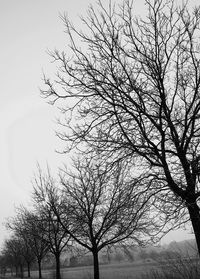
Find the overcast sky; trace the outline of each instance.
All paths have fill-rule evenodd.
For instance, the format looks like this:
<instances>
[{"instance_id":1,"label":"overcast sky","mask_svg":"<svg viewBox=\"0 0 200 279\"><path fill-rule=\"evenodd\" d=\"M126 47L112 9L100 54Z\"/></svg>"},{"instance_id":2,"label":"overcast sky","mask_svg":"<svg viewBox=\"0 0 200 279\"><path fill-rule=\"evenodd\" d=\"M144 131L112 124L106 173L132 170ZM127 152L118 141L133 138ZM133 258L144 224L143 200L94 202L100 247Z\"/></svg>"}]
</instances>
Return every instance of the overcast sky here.
<instances>
[{"instance_id":1,"label":"overcast sky","mask_svg":"<svg viewBox=\"0 0 200 279\"><path fill-rule=\"evenodd\" d=\"M50 74L55 70L54 65L50 64L51 59L47 54L47 49L54 50L55 48L64 49L67 44L67 39L64 33L64 27L59 15L66 11L75 24L80 25L78 15L84 14L89 3L95 4L96 1L90 0L0 0L0 36L1 40L0 51L0 185L1 189L0 200L0 245L7 234L3 224L7 217L14 215L14 207L22 204L26 205L30 202L31 184L31 178L35 169L37 161L42 164L49 162L50 166L55 167L67 159L66 157L55 153L55 149L59 148L60 142L55 136L55 119L56 109L48 105L44 100L40 98L39 87L42 87L42 71L46 72ZM180 240L193 237L187 232L170 233L162 242L169 242L172 240ZM135 9L140 15L144 8L144 0L135 0ZM108 4L108 0L103 0L103 2Z\"/></svg>"}]
</instances>

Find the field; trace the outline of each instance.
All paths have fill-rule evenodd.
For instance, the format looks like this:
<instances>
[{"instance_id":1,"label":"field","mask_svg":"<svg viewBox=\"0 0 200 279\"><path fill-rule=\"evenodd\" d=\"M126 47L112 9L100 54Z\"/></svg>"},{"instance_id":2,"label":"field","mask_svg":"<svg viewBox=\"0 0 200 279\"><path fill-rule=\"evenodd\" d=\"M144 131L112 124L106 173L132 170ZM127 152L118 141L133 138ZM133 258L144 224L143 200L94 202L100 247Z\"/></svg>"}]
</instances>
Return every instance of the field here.
<instances>
[{"instance_id":1,"label":"field","mask_svg":"<svg viewBox=\"0 0 200 279\"><path fill-rule=\"evenodd\" d=\"M117 263L110 264L104 265L100 265L100 278L103 279L164 279L200 279L200 263L199 258L181 257L175 259L168 259L160 261L159 263L155 261L140 261ZM91 266L83 267L75 267L65 268L61 270L61 275L62 279L93 279L93 267ZM42 272L42 274L44 279L55 279L55 270L47 270ZM38 278L38 275L37 271L32 271L31 275L32 279Z\"/></svg>"},{"instance_id":2,"label":"field","mask_svg":"<svg viewBox=\"0 0 200 279\"><path fill-rule=\"evenodd\" d=\"M137 279L141 278L141 275L149 271L153 268L156 268L156 264L139 262L137 263L121 263L105 265L100 265L100 273L101 279ZM93 277L93 271L92 266L87 266L89 267L76 267L66 268L61 270L61 275L63 279L92 279ZM55 271L53 270L47 270L49 271L44 271L42 272L43 276L44 279L51 279L55 278ZM31 276L33 278L37 278L37 273L36 271L32 271Z\"/></svg>"}]
</instances>

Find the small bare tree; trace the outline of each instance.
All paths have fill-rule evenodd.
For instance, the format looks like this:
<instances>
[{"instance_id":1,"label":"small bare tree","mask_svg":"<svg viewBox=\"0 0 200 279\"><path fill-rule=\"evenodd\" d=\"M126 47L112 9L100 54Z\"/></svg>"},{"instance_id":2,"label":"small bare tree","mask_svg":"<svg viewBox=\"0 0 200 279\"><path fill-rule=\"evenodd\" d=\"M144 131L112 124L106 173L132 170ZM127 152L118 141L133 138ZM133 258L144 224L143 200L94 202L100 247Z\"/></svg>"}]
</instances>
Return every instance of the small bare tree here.
<instances>
[{"instance_id":1,"label":"small bare tree","mask_svg":"<svg viewBox=\"0 0 200 279\"><path fill-rule=\"evenodd\" d=\"M120 7L109 4L109 9L105 8L99 0L99 9L97 13L92 6L88 11L88 16L82 20L88 30L84 33L75 28L64 14L63 19L70 42L68 53L55 51L51 55L60 66L55 84L45 77L47 89L42 91L43 96L47 97L52 103L59 102L64 116L63 126L70 128L57 134L62 139L71 143L70 148L87 142L87 148L96 148L109 159L114 160L127 160L136 167L138 174L149 173L149 179L153 179L155 192L160 188L160 195L154 196L164 203L157 205L170 216L177 212L179 224L184 220L190 219L200 254L200 212L199 208L200 186L200 59L200 8L196 7L191 11L186 4L176 5L176 0L145 0L147 14L145 18L135 17L133 13L134 1L125 0Z\"/></svg>"},{"instance_id":2,"label":"small bare tree","mask_svg":"<svg viewBox=\"0 0 200 279\"><path fill-rule=\"evenodd\" d=\"M150 215L150 208L149 197L146 196L145 191L137 192L137 183L142 183L142 181L129 180L128 170L120 164L111 166L100 161L93 160L92 158L82 158L75 161L73 171L63 170L61 174L61 181L63 188L61 195L63 200L62 204L63 212L57 212L56 206L52 205L60 223L63 227L76 242L84 248L92 253L93 257L94 271L94 278L99 279L99 266L98 255L99 251L108 246L114 245L118 243L124 243L129 241L135 243L142 243L146 235L146 240L154 229L154 224Z\"/></svg>"},{"instance_id":3,"label":"small bare tree","mask_svg":"<svg viewBox=\"0 0 200 279\"><path fill-rule=\"evenodd\" d=\"M11 237L4 242L4 245L2 253L5 258L9 259L9 263L10 265L15 267L16 275L17 276L23 278L24 276L24 270L25 260L24 256L26 251L25 248L23 240L15 235L12 235Z\"/></svg>"},{"instance_id":4,"label":"small bare tree","mask_svg":"<svg viewBox=\"0 0 200 279\"><path fill-rule=\"evenodd\" d=\"M9 218L6 224L6 228L7 228L13 232L14 236L21 240L20 246L23 247L22 254L22 255L24 258L25 263L26 261L28 273L28 277L30 277L30 271L31 263L35 260L35 256L30 245L30 241L29 240L30 236L29 232L27 235L27 230L24 226L24 217L20 208L18 212L16 212L16 216Z\"/></svg>"},{"instance_id":5,"label":"small bare tree","mask_svg":"<svg viewBox=\"0 0 200 279\"><path fill-rule=\"evenodd\" d=\"M23 231L24 236L25 236L29 246L36 259L38 264L38 268L39 278L40 279L42 278L42 274L41 265L42 260L48 251L49 249L49 244L46 238L45 229L46 231L47 224L36 212L28 210L27 209L22 207L19 210L21 216L20 219L21 223L20 224Z\"/></svg>"},{"instance_id":6,"label":"small bare tree","mask_svg":"<svg viewBox=\"0 0 200 279\"><path fill-rule=\"evenodd\" d=\"M54 255L56 263L56 279L61 279L60 266L60 258L61 254L65 248L69 249L71 242L71 238L67 231L62 227L59 221L57 216L54 211L49 200L53 196L56 200L54 200L54 206L56 204L56 211L59 215L60 208L59 201L58 192L56 188L56 182L50 174L50 170L48 169L46 174L43 173L40 167L38 167L38 171L33 181L33 204L36 210L41 218L47 225L44 229L44 234L46 235L46 239L49 245L49 251Z\"/></svg>"}]
</instances>

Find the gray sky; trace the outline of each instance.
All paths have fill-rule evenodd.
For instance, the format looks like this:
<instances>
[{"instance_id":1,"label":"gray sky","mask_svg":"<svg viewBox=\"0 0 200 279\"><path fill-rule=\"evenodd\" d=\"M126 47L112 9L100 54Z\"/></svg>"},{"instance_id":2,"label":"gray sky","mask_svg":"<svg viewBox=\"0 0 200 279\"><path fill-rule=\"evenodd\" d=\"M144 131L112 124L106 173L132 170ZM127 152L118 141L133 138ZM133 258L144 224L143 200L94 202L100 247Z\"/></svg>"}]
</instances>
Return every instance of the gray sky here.
<instances>
[{"instance_id":1,"label":"gray sky","mask_svg":"<svg viewBox=\"0 0 200 279\"><path fill-rule=\"evenodd\" d=\"M55 167L66 159L60 155L56 154L54 150L59 147L60 143L56 137L54 131L56 127L55 120L56 109L48 104L39 97L39 87L42 87L42 73L43 71L51 75L56 69L50 62L51 58L46 54L47 49L54 50L55 48L64 49L67 44L67 39L64 33L64 27L62 22L59 17L59 13L67 12L69 16L75 24L81 24L77 15L84 14L89 3L93 3L95 6L96 1L88 0L0 0L0 36L1 40L0 51L0 179L1 194L0 197L0 245L7 234L5 229L2 224L6 217L14 215L14 207L22 204L27 205L30 200L30 195L32 188L30 181L36 166L36 162L44 164L48 161L50 166ZM172 233L161 242L169 242L172 240L180 240L193 237L187 232L180 232ZM141 14L144 8L144 0L135 0L135 8L138 14ZM101 1L108 4L107 0ZM199 3L193 0L192 3Z\"/></svg>"}]
</instances>

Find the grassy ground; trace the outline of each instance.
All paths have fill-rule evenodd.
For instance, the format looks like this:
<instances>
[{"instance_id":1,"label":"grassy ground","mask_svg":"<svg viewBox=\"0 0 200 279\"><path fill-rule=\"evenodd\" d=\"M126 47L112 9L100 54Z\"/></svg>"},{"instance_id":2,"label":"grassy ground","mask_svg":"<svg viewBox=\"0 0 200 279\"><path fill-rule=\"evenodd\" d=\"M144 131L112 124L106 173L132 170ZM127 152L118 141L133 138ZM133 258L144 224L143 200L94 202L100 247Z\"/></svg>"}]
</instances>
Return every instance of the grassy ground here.
<instances>
[{"instance_id":1,"label":"grassy ground","mask_svg":"<svg viewBox=\"0 0 200 279\"><path fill-rule=\"evenodd\" d=\"M132 262L134 263L121 263L105 265L101 265L100 268L100 278L103 279L138 279L144 273L151 270L152 268L156 268L156 264L140 262L136 263ZM80 267L66 268L61 270L61 275L63 279L92 279L93 277L93 269L92 265L87 267ZM43 271L43 278L46 279L54 279L55 277L55 273L54 269L49 271ZM31 273L32 278L37 278L38 273L35 271Z\"/></svg>"},{"instance_id":2,"label":"grassy ground","mask_svg":"<svg viewBox=\"0 0 200 279\"><path fill-rule=\"evenodd\" d=\"M131 262L118 263L106 265L100 265L100 278L103 279L173 279L200 279L200 263L199 258L195 259L187 258L180 258L182 257L171 260L167 260L164 262L157 263L155 262L145 262L141 261L135 262L129 263ZM93 279L93 266L88 266L86 267L74 267L62 269L61 272L62 279ZM55 270L47 270L42 272L43 279L55 279ZM38 271L31 271L31 279L38 279ZM4 279L14 279L8 277ZM26 274L23 275L26 277Z\"/></svg>"}]
</instances>

